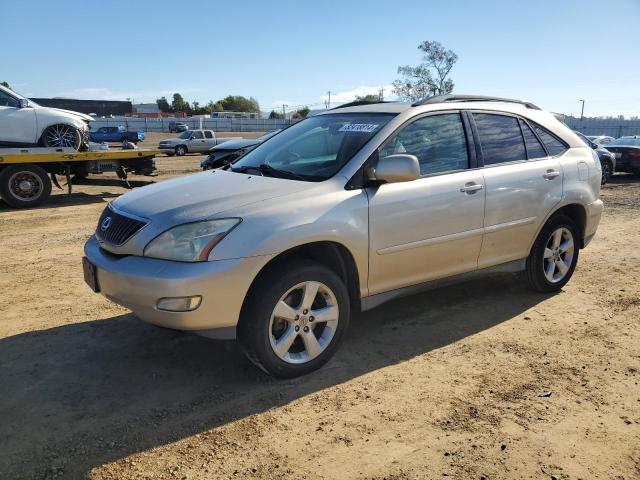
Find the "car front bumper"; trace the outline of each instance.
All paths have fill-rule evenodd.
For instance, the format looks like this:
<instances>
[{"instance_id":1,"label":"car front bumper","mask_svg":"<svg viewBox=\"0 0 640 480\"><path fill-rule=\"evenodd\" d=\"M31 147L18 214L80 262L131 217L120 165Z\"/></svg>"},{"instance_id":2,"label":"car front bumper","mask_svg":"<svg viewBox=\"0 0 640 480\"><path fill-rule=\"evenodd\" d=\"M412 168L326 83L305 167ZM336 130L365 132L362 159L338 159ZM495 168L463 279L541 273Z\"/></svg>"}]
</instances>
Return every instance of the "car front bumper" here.
<instances>
[{"instance_id":1,"label":"car front bumper","mask_svg":"<svg viewBox=\"0 0 640 480\"><path fill-rule=\"evenodd\" d=\"M225 260L189 263L171 261L135 256L116 256L102 249L93 235L85 245L84 251L87 258L96 268L97 281L100 293L110 300L131 310L143 321L164 327L198 333L213 337L233 338L243 302L253 280L263 266L270 260L273 256L258 256ZM202 300L198 308L191 311L177 312L157 309L158 300L163 298L188 297L201 296Z\"/></svg>"}]
</instances>

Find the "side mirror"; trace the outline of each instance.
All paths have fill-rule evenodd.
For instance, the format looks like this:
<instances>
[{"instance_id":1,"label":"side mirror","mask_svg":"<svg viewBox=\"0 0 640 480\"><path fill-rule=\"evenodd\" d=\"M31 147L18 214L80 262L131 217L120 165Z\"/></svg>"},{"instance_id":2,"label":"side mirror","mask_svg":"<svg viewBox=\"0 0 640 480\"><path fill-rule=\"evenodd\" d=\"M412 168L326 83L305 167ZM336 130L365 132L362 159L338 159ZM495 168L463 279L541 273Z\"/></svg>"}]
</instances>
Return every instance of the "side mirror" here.
<instances>
[{"instance_id":1,"label":"side mirror","mask_svg":"<svg viewBox=\"0 0 640 480\"><path fill-rule=\"evenodd\" d=\"M420 169L419 162L416 156L407 154L393 154L380 159L372 174L372 180L385 183L392 183L413 181L420 177Z\"/></svg>"},{"instance_id":2,"label":"side mirror","mask_svg":"<svg viewBox=\"0 0 640 480\"><path fill-rule=\"evenodd\" d=\"M595 143L592 143L591 146L593 150L597 150L599 147L599 145Z\"/></svg>"},{"instance_id":3,"label":"side mirror","mask_svg":"<svg viewBox=\"0 0 640 480\"><path fill-rule=\"evenodd\" d=\"M23 109L23 108L27 108L31 105L30 104L28 99L21 98L18 102L18 108Z\"/></svg>"}]
</instances>

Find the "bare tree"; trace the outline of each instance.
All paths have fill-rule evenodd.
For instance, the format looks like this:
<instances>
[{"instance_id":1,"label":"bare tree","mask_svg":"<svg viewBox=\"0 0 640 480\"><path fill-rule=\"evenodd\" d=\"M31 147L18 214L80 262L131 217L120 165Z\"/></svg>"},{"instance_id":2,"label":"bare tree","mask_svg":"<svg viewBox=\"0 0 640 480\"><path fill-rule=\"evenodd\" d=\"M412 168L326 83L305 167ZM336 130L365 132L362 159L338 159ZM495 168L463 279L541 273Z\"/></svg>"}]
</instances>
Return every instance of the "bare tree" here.
<instances>
[{"instance_id":1,"label":"bare tree","mask_svg":"<svg viewBox=\"0 0 640 480\"><path fill-rule=\"evenodd\" d=\"M459 57L451 50L447 50L441 43L434 41L425 41L417 47L423 54L423 62L415 67L405 65L398 67L398 73L403 77L393 81L394 93L403 99L412 101L431 96L450 93L454 87L453 81L448 77L451 70Z\"/></svg>"}]
</instances>

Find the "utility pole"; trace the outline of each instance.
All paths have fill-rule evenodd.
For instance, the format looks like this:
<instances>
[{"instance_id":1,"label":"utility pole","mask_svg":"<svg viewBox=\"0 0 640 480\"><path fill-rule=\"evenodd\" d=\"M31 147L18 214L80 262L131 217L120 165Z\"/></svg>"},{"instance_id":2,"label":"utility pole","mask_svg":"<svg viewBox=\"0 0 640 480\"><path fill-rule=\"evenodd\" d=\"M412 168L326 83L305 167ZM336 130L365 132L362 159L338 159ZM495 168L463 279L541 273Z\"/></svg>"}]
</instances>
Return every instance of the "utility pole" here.
<instances>
[{"instance_id":1,"label":"utility pole","mask_svg":"<svg viewBox=\"0 0 640 480\"><path fill-rule=\"evenodd\" d=\"M382 102L384 101L384 88L380 88L379 93L379 101Z\"/></svg>"},{"instance_id":2,"label":"utility pole","mask_svg":"<svg viewBox=\"0 0 640 480\"><path fill-rule=\"evenodd\" d=\"M287 118L286 117L285 110L285 108L288 106L284 104L282 105L282 109L283 119Z\"/></svg>"},{"instance_id":3,"label":"utility pole","mask_svg":"<svg viewBox=\"0 0 640 480\"><path fill-rule=\"evenodd\" d=\"M331 91L328 91L328 100L326 105L328 110L329 108L330 110L331 102Z\"/></svg>"},{"instance_id":4,"label":"utility pole","mask_svg":"<svg viewBox=\"0 0 640 480\"><path fill-rule=\"evenodd\" d=\"M581 102L582 102L582 106L581 113L580 121L582 122L584 115L584 110L585 100L583 99L578 100Z\"/></svg>"}]
</instances>

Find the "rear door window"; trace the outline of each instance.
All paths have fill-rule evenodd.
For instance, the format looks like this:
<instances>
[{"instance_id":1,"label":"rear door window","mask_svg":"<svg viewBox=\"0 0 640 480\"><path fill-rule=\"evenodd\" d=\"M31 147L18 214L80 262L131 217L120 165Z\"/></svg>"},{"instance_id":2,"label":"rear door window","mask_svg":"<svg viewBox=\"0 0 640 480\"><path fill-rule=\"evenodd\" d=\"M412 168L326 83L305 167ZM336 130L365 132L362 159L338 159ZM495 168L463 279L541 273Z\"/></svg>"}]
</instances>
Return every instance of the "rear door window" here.
<instances>
[{"instance_id":1,"label":"rear door window","mask_svg":"<svg viewBox=\"0 0 640 480\"><path fill-rule=\"evenodd\" d=\"M484 165L488 165L525 160L527 156L522 134L516 117L502 115L478 113L473 113L473 117L477 128L482 150Z\"/></svg>"},{"instance_id":2,"label":"rear door window","mask_svg":"<svg viewBox=\"0 0 640 480\"><path fill-rule=\"evenodd\" d=\"M529 159L545 158L547 155L543 147L527 123L520 119L520 124L522 129L522 133L524 137L528 160Z\"/></svg>"},{"instance_id":3,"label":"rear door window","mask_svg":"<svg viewBox=\"0 0 640 480\"><path fill-rule=\"evenodd\" d=\"M210 139L214 138L213 137L212 132L208 131L205 131L204 134L205 134L205 138Z\"/></svg>"},{"instance_id":4,"label":"rear door window","mask_svg":"<svg viewBox=\"0 0 640 480\"><path fill-rule=\"evenodd\" d=\"M537 134L545 145L550 156L554 156L562 154L567 149L566 145L555 136L545 129L539 125L533 123L533 127Z\"/></svg>"},{"instance_id":5,"label":"rear door window","mask_svg":"<svg viewBox=\"0 0 640 480\"><path fill-rule=\"evenodd\" d=\"M203 139L203 132L201 131L196 131L194 132L193 133L193 138L196 139Z\"/></svg>"}]
</instances>

